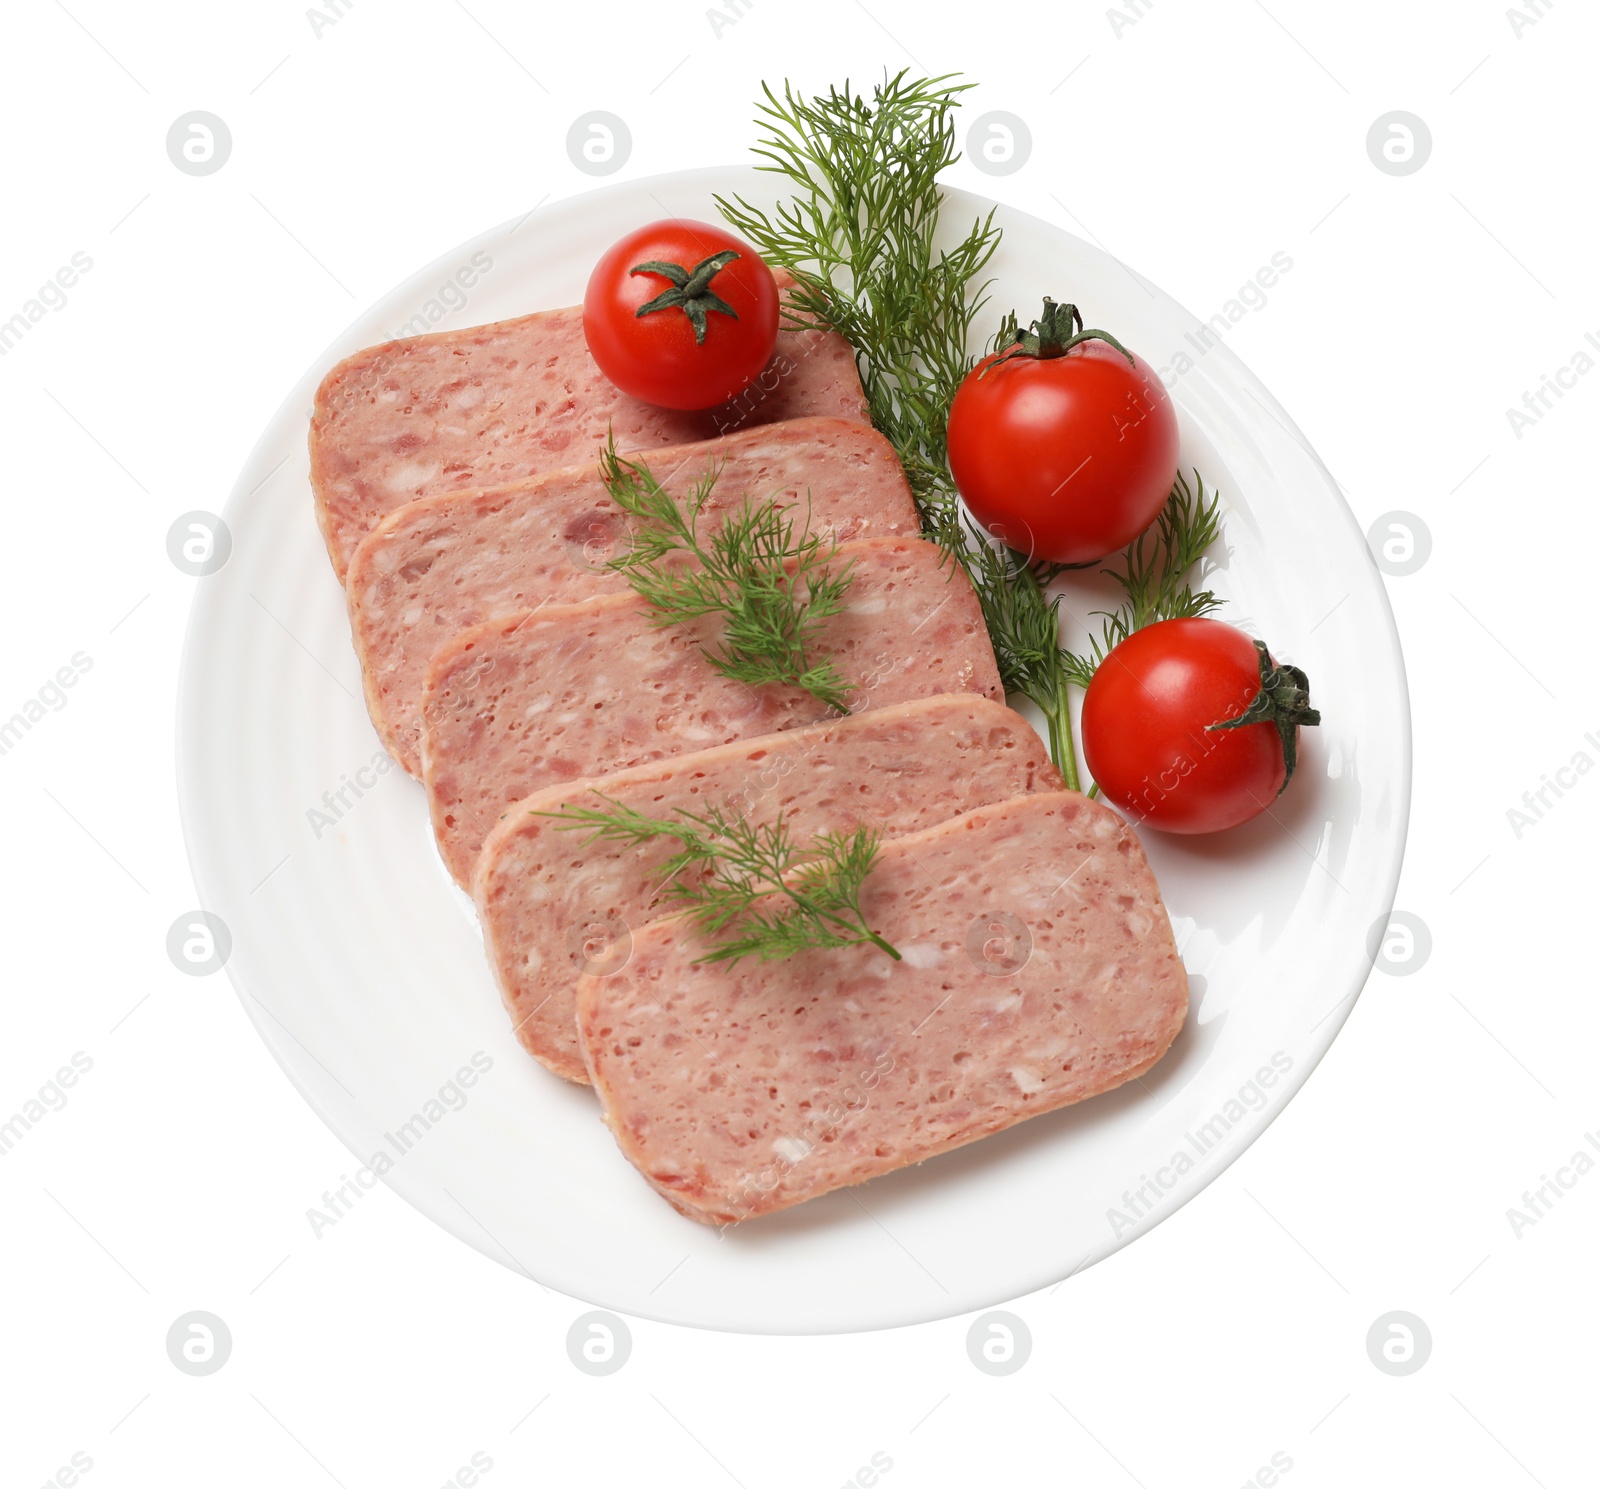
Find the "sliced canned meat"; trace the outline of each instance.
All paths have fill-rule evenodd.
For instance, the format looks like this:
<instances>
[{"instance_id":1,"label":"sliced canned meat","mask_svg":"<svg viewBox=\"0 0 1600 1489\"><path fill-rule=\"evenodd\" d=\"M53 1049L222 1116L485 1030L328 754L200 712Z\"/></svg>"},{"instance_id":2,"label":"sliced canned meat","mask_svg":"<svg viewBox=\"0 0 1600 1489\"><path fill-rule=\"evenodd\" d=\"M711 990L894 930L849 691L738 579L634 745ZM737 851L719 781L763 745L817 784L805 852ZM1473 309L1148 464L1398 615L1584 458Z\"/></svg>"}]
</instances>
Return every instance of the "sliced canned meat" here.
<instances>
[{"instance_id":1,"label":"sliced canned meat","mask_svg":"<svg viewBox=\"0 0 1600 1489\"><path fill-rule=\"evenodd\" d=\"M1114 812L1076 793L1060 791L983 806L931 829L885 842L860 896L865 920L902 954L896 962L872 945L803 951L782 961L703 964L705 942L681 919L661 919L633 932L627 961L583 976L577 989L577 1026L589 1073L623 1155L684 1215L717 1226L736 1223L914 1164L1140 1077L1166 1053L1186 1019L1187 979L1155 881L1135 834Z\"/></svg>"},{"instance_id":2,"label":"sliced canned meat","mask_svg":"<svg viewBox=\"0 0 1600 1489\"><path fill-rule=\"evenodd\" d=\"M818 832L870 827L887 838L917 831L986 803L1061 789L1061 779L1034 727L1005 705L968 693L930 697L815 725L698 751L533 795L509 811L490 835L478 860L472 883L490 960L520 1041L549 1068L572 1081L587 1081L575 1027L574 998L578 977L625 964L634 932L673 907L662 895L658 871L677 846L665 840L637 846L587 840L588 832L562 827L548 815L569 806L605 809L610 802L659 818L722 807L759 826L782 818L800 843Z\"/></svg>"},{"instance_id":3,"label":"sliced canned meat","mask_svg":"<svg viewBox=\"0 0 1600 1489\"><path fill-rule=\"evenodd\" d=\"M538 790L737 740L821 722L835 714L814 696L792 685L749 686L719 674L703 655L722 637L719 616L661 627L645 602L630 592L503 616L457 634L430 662L423 695L423 769L434 829L444 862L459 884L468 885L478 851L504 810ZM1002 700L998 671L976 595L964 573L926 539L871 539L840 546L837 561L855 564L844 610L823 622L814 655L828 655L852 686L851 713L942 693L971 692Z\"/></svg>"},{"instance_id":4,"label":"sliced canned meat","mask_svg":"<svg viewBox=\"0 0 1600 1489\"><path fill-rule=\"evenodd\" d=\"M420 775L420 700L428 661L457 632L501 614L627 590L626 580L606 564L622 548L627 519L607 494L594 463L546 473L506 487L419 498L388 514L356 549L346 579L350 617L370 715L388 750L414 775ZM848 419L818 417L785 422L649 454L649 468L668 490L681 497L713 466L720 472L702 514L706 533L747 498L775 498L811 529L842 541L879 536L914 536L919 520L901 465L887 440L868 425Z\"/></svg>"},{"instance_id":5,"label":"sliced canned meat","mask_svg":"<svg viewBox=\"0 0 1600 1489\"><path fill-rule=\"evenodd\" d=\"M384 343L346 358L325 377L316 395L310 429L310 469L318 519L335 571L342 581L357 545L385 514L417 497L503 485L538 473L591 462L610 433L624 452L686 444L766 423L827 414L867 422L866 405L850 344L837 333L781 329L772 363L742 394L716 409L691 413L660 408L623 395L600 371L584 343L581 306L572 306L485 325Z\"/></svg>"}]
</instances>

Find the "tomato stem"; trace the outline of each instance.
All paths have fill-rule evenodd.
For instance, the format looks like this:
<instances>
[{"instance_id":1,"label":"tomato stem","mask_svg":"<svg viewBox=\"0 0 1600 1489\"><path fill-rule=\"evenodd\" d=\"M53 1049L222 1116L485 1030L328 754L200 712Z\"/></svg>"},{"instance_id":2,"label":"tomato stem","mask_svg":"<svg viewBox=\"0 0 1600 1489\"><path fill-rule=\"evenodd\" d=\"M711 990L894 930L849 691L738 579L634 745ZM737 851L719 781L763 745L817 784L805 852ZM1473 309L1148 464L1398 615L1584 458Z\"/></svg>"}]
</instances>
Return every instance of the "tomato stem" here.
<instances>
[{"instance_id":1,"label":"tomato stem","mask_svg":"<svg viewBox=\"0 0 1600 1489\"><path fill-rule=\"evenodd\" d=\"M1003 350L979 373L980 378L994 367L1017 356L1047 360L1063 356L1082 343L1092 339L1102 340L1117 350L1134 366L1134 356L1111 333L1098 329L1084 329L1080 312L1075 304L1059 304L1048 296L1044 298L1041 317L1024 330L1008 317L1001 339Z\"/></svg>"},{"instance_id":2,"label":"tomato stem","mask_svg":"<svg viewBox=\"0 0 1600 1489\"><path fill-rule=\"evenodd\" d=\"M1253 642L1257 655L1261 688L1244 711L1235 717L1208 725L1207 730L1233 729L1257 723L1271 723L1279 733L1285 768L1285 777L1278 794L1282 794L1295 770L1297 753L1297 731L1300 726L1317 726L1320 722L1320 711L1310 706L1308 677L1303 670L1288 664L1274 664L1265 643L1258 639Z\"/></svg>"},{"instance_id":3,"label":"tomato stem","mask_svg":"<svg viewBox=\"0 0 1600 1489\"><path fill-rule=\"evenodd\" d=\"M716 311L738 320L737 312L710 288L711 279L729 263L742 256L735 250L724 250L702 260L691 269L670 261L652 260L643 262L628 269L630 276L645 273L661 276L669 280L669 287L636 310L636 317L671 308L682 308L692 324L697 345L704 345L708 311Z\"/></svg>"}]
</instances>

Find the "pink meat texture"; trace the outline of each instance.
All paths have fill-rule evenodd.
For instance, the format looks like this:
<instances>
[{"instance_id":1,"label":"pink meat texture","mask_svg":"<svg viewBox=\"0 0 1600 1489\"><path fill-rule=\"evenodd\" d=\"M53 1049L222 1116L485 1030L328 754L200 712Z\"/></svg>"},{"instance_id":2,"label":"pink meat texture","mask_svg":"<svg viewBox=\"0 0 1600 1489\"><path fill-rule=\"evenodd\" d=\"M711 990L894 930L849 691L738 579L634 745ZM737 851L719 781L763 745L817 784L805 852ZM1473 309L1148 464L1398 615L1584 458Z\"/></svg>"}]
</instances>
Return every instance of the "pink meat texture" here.
<instances>
[{"instance_id":1,"label":"pink meat texture","mask_svg":"<svg viewBox=\"0 0 1600 1489\"><path fill-rule=\"evenodd\" d=\"M621 547L628 519L607 495L594 463L547 473L510 486L420 498L389 513L357 547L346 577L349 612L370 714L384 744L412 775L421 775L419 703L427 667L434 652L457 632L501 614L627 590L626 580L605 564ZM900 464L887 440L866 424L839 418L810 418L757 428L708 442L650 452L649 468L668 490L681 497L714 465L721 471L701 515L707 535L748 496L793 507L796 522L840 540L917 534L919 520Z\"/></svg>"},{"instance_id":2,"label":"pink meat texture","mask_svg":"<svg viewBox=\"0 0 1600 1489\"><path fill-rule=\"evenodd\" d=\"M478 851L504 810L538 790L737 740L821 722L831 711L812 695L785 684L753 689L716 673L702 653L721 639L720 617L661 627L643 601L629 592L504 616L457 634L430 662L422 701L424 781L441 856L458 883L467 887ZM814 655L829 655L853 687L851 713L942 693L975 692L1002 701L1000 682L978 602L968 580L931 542L913 539L871 539L840 546L836 563L855 563L844 610L823 622Z\"/></svg>"},{"instance_id":3,"label":"pink meat texture","mask_svg":"<svg viewBox=\"0 0 1600 1489\"><path fill-rule=\"evenodd\" d=\"M718 409L688 413L649 405L624 395L600 373L583 339L581 306L537 312L517 319L390 342L361 351L337 365L318 388L311 422L310 467L318 520L335 570L342 582L357 544L389 511L418 497L503 485L541 472L590 463L611 432L623 452L679 445L759 425L821 414L866 422L866 407L851 346L835 332L780 330L774 360L744 392Z\"/></svg>"},{"instance_id":4,"label":"pink meat texture","mask_svg":"<svg viewBox=\"0 0 1600 1489\"><path fill-rule=\"evenodd\" d=\"M920 833L887 841L862 893L864 915L905 957L897 963L873 946L811 950L779 962L694 965L705 945L681 920L661 919L635 931L626 964L579 980L577 1029L604 1115L626 1157L683 1215L719 1226L766 1214L929 1158L1137 1078L1165 1054L1186 1018L1187 980L1158 890L1136 836L1114 812L1075 793L1061 791L985 806Z\"/></svg>"},{"instance_id":5,"label":"pink meat texture","mask_svg":"<svg viewBox=\"0 0 1600 1489\"><path fill-rule=\"evenodd\" d=\"M1033 726L1004 705L971 693L931 697L792 731L694 752L571 786L557 786L518 803L489 834L472 881L491 963L521 1043L551 1070L572 1081L588 1081L575 1027L575 991L579 975L621 965L627 958L632 934L673 906L662 898L659 870L676 846L663 840L635 847L587 840L589 833L562 828L547 815L569 804L604 809L610 801L660 819L721 806L760 826L782 817L801 844L818 832L870 827L887 837L918 831L981 805L1061 788L1061 779Z\"/></svg>"}]
</instances>

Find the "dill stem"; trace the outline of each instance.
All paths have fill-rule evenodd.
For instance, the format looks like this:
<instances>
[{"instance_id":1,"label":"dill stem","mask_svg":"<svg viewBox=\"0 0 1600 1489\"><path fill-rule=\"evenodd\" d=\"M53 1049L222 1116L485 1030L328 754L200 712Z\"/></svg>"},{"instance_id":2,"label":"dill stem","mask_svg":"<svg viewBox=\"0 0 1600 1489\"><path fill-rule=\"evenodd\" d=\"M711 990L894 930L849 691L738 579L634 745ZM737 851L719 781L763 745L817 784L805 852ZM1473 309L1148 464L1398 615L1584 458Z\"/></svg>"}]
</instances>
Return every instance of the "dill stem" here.
<instances>
[{"instance_id":1,"label":"dill stem","mask_svg":"<svg viewBox=\"0 0 1600 1489\"><path fill-rule=\"evenodd\" d=\"M858 935L858 939L864 939L879 948L896 961L903 960L900 952L865 924L864 920L852 921L842 916L824 909L805 896L794 892L786 886L780 885L795 902L823 919Z\"/></svg>"},{"instance_id":2,"label":"dill stem","mask_svg":"<svg viewBox=\"0 0 1600 1489\"><path fill-rule=\"evenodd\" d=\"M1067 790L1080 791L1076 756L1071 723L1068 685L1063 678L1054 692L1051 706L1045 709L1051 754L1061 771Z\"/></svg>"},{"instance_id":3,"label":"dill stem","mask_svg":"<svg viewBox=\"0 0 1600 1489\"><path fill-rule=\"evenodd\" d=\"M903 960L901 953L883 938L869 929L864 928L866 932L866 939L872 944L876 946L896 961Z\"/></svg>"}]
</instances>

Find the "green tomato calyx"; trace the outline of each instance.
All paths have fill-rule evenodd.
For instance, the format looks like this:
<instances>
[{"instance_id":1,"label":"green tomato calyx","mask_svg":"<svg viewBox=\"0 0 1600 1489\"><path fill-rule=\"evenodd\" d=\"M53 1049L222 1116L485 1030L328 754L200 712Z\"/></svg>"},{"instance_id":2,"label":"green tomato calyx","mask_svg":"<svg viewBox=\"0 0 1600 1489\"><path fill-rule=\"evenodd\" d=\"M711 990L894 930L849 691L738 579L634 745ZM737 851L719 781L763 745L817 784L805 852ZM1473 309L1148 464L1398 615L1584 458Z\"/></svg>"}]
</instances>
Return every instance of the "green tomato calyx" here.
<instances>
[{"instance_id":1,"label":"green tomato calyx","mask_svg":"<svg viewBox=\"0 0 1600 1489\"><path fill-rule=\"evenodd\" d=\"M1059 304L1048 296L1044 298L1042 315L1025 330L1018 325L1014 315L1008 316L998 337L1000 352L984 371L1018 357L1048 360L1063 356L1079 345L1090 340L1101 340L1113 347L1134 365L1134 356L1111 333L1097 329L1084 329L1081 315L1075 304Z\"/></svg>"},{"instance_id":2,"label":"green tomato calyx","mask_svg":"<svg viewBox=\"0 0 1600 1489\"><path fill-rule=\"evenodd\" d=\"M1255 639L1261 688L1242 713L1233 718L1208 725L1208 730L1232 729L1258 723L1270 723L1276 727L1280 737L1286 772L1279 794L1285 789L1296 768L1296 731L1300 725L1313 726L1321 723L1320 711L1310 706L1309 683L1306 673L1297 667L1272 663L1265 643Z\"/></svg>"},{"instance_id":3,"label":"green tomato calyx","mask_svg":"<svg viewBox=\"0 0 1600 1489\"><path fill-rule=\"evenodd\" d=\"M694 329L696 345L704 345L708 311L716 311L737 320L737 312L708 286L714 275L741 254L735 250L725 250L705 258L690 270L675 262L655 260L645 261L630 268L629 274L653 273L670 280L669 287L637 309L636 317L671 308L681 308L687 315Z\"/></svg>"}]
</instances>

